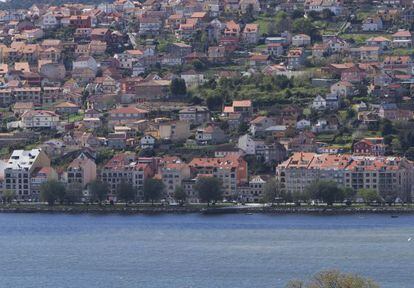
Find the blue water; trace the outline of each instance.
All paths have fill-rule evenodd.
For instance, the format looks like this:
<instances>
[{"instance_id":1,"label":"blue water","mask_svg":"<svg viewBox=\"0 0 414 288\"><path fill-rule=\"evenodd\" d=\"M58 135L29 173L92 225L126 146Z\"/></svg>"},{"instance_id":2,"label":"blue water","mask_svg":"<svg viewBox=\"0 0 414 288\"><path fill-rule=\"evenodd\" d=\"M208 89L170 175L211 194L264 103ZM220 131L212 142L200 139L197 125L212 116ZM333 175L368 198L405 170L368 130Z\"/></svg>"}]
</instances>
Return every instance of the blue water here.
<instances>
[{"instance_id":1,"label":"blue water","mask_svg":"<svg viewBox=\"0 0 414 288\"><path fill-rule=\"evenodd\" d=\"M259 215L238 215L204 216L195 214L187 215L133 216L52 215L44 214L0 214L0 287L148 287L152 288L177 287L181 288L282 287L292 278L304 278L320 270L336 268L348 272L354 272L372 278L384 287L414 288L414 216L402 216L398 218L382 215L342 216L311 216L291 215L281 216Z\"/></svg>"}]
</instances>

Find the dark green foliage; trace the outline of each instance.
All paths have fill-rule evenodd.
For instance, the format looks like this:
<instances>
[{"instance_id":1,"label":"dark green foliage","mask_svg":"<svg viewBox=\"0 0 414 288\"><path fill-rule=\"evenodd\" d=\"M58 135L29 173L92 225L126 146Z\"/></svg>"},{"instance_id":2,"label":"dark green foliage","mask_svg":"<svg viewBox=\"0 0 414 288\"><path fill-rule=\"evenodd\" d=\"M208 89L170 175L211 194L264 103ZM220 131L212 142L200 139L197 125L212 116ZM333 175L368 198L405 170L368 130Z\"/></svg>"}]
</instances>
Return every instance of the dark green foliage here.
<instances>
[{"instance_id":1,"label":"dark green foliage","mask_svg":"<svg viewBox=\"0 0 414 288\"><path fill-rule=\"evenodd\" d=\"M290 281L286 286L286 288L342 288L348 287L357 288L380 288L377 284L371 280L357 275L342 273L338 271L335 270L331 271L324 271L317 274L312 277L308 282L296 281Z\"/></svg>"},{"instance_id":2,"label":"dark green foliage","mask_svg":"<svg viewBox=\"0 0 414 288\"><path fill-rule=\"evenodd\" d=\"M116 195L117 193L118 200L124 201L125 203L135 200L136 193L136 189L131 184L124 181L122 181L118 186L116 190Z\"/></svg>"},{"instance_id":3,"label":"dark green foliage","mask_svg":"<svg viewBox=\"0 0 414 288\"><path fill-rule=\"evenodd\" d=\"M175 78L171 81L170 88L171 94L174 96L182 96L186 95L187 92L185 80L181 78Z\"/></svg>"},{"instance_id":4,"label":"dark green foliage","mask_svg":"<svg viewBox=\"0 0 414 288\"><path fill-rule=\"evenodd\" d=\"M156 201L160 200L164 193L165 186L161 179L158 179L149 178L145 180L144 185L144 197L146 202L152 201L150 202L153 203Z\"/></svg>"},{"instance_id":5,"label":"dark green foliage","mask_svg":"<svg viewBox=\"0 0 414 288\"><path fill-rule=\"evenodd\" d=\"M381 201L381 198L379 194L376 190L370 189L360 189L358 192L358 197L362 198L367 204L371 203L375 201Z\"/></svg>"},{"instance_id":6,"label":"dark green foliage","mask_svg":"<svg viewBox=\"0 0 414 288\"><path fill-rule=\"evenodd\" d=\"M197 182L194 186L194 190L198 192L198 195L201 201L204 202L208 203L217 201L222 200L222 185L221 181L217 178L213 177L200 177L197 181Z\"/></svg>"},{"instance_id":7,"label":"dark green foliage","mask_svg":"<svg viewBox=\"0 0 414 288\"><path fill-rule=\"evenodd\" d=\"M319 200L323 201L329 205L331 205L336 202L342 202L345 198L344 191L340 188L338 186L335 182L331 181L318 181L311 184L305 189L312 199Z\"/></svg>"},{"instance_id":8,"label":"dark green foliage","mask_svg":"<svg viewBox=\"0 0 414 288\"><path fill-rule=\"evenodd\" d=\"M78 183L69 183L68 185L67 183L66 190L65 199L66 203L71 204L77 203L81 201L83 195L82 192L83 189L82 184Z\"/></svg>"},{"instance_id":9,"label":"dark green foliage","mask_svg":"<svg viewBox=\"0 0 414 288\"><path fill-rule=\"evenodd\" d=\"M207 97L206 102L208 108L212 111L222 110L221 109L223 104L223 100L220 95L214 95Z\"/></svg>"},{"instance_id":10,"label":"dark green foliage","mask_svg":"<svg viewBox=\"0 0 414 288\"><path fill-rule=\"evenodd\" d=\"M264 189L263 202L268 203L272 203L277 202L281 200L286 200L286 196L281 188L280 182L275 178L272 178L268 180L264 186Z\"/></svg>"},{"instance_id":11,"label":"dark green foliage","mask_svg":"<svg viewBox=\"0 0 414 288\"><path fill-rule=\"evenodd\" d=\"M187 199L187 195L183 187L181 186L177 186L174 192L174 199L179 203L182 205L186 200Z\"/></svg>"},{"instance_id":12,"label":"dark green foliage","mask_svg":"<svg viewBox=\"0 0 414 288\"><path fill-rule=\"evenodd\" d=\"M391 121L387 119L384 119L381 126L381 131L383 136L389 135L394 133L394 130L393 125Z\"/></svg>"},{"instance_id":13,"label":"dark green foliage","mask_svg":"<svg viewBox=\"0 0 414 288\"><path fill-rule=\"evenodd\" d=\"M107 196L109 193L109 188L107 184L99 180L93 180L89 185L88 189L91 196L91 199L94 201L98 201L99 203L103 201L107 198Z\"/></svg>"},{"instance_id":14,"label":"dark green foliage","mask_svg":"<svg viewBox=\"0 0 414 288\"><path fill-rule=\"evenodd\" d=\"M48 180L48 181L42 184L40 188L40 197L42 201L48 202L49 205L54 205L55 201L63 202L65 198L66 190L65 186L60 182L56 180Z\"/></svg>"}]
</instances>

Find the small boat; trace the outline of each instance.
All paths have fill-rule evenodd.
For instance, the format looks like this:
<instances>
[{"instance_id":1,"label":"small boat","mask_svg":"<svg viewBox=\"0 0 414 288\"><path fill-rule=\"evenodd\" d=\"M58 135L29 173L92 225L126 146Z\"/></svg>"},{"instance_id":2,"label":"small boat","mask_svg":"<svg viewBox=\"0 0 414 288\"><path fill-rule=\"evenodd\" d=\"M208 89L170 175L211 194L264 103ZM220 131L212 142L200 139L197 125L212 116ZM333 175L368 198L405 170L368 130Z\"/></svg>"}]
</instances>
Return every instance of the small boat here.
<instances>
[{"instance_id":1,"label":"small boat","mask_svg":"<svg viewBox=\"0 0 414 288\"><path fill-rule=\"evenodd\" d=\"M253 215L253 213L249 212L247 212L246 215Z\"/></svg>"},{"instance_id":2,"label":"small boat","mask_svg":"<svg viewBox=\"0 0 414 288\"><path fill-rule=\"evenodd\" d=\"M398 218L400 216L396 215L391 215L391 218Z\"/></svg>"}]
</instances>

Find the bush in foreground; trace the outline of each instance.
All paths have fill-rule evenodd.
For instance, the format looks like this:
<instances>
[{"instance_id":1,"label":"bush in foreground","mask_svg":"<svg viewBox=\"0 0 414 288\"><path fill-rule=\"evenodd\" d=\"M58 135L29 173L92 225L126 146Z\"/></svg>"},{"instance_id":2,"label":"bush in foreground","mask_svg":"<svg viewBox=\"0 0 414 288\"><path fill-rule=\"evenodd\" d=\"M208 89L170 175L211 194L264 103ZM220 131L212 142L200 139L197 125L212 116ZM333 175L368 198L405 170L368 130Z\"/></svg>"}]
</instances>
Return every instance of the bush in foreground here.
<instances>
[{"instance_id":1,"label":"bush in foreground","mask_svg":"<svg viewBox=\"0 0 414 288\"><path fill-rule=\"evenodd\" d=\"M357 275L345 273L335 270L330 271L325 271L318 273L311 278L308 282L298 281L297 280L291 281L287 284L286 288L379 288L379 286L371 280Z\"/></svg>"}]
</instances>

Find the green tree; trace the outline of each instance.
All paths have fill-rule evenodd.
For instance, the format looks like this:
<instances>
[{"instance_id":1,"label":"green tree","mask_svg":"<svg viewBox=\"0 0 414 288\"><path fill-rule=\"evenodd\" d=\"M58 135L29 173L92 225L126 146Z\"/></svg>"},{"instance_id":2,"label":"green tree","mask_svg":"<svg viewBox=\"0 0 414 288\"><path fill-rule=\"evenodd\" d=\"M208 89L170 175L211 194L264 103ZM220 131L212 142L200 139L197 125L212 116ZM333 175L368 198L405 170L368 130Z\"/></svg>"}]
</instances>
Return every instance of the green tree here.
<instances>
[{"instance_id":1,"label":"green tree","mask_svg":"<svg viewBox=\"0 0 414 288\"><path fill-rule=\"evenodd\" d=\"M108 194L109 194L109 188L107 184L99 180L95 180L90 183L88 188L92 201L97 201L100 203L99 204L106 199Z\"/></svg>"},{"instance_id":2,"label":"green tree","mask_svg":"<svg viewBox=\"0 0 414 288\"><path fill-rule=\"evenodd\" d=\"M317 30L313 24L309 19L303 18L297 18L299 19L295 19L293 23L293 32L296 33L303 33L308 35L312 37L313 40L316 35L317 37Z\"/></svg>"},{"instance_id":3,"label":"green tree","mask_svg":"<svg viewBox=\"0 0 414 288\"><path fill-rule=\"evenodd\" d=\"M413 161L414 159L414 147L410 147L410 149L409 147L407 151L406 149L405 156L406 157L410 160Z\"/></svg>"},{"instance_id":4,"label":"green tree","mask_svg":"<svg viewBox=\"0 0 414 288\"><path fill-rule=\"evenodd\" d=\"M381 128L382 136L384 136L389 135L394 133L394 129L393 125L391 121L387 119L384 119L382 123Z\"/></svg>"},{"instance_id":5,"label":"green tree","mask_svg":"<svg viewBox=\"0 0 414 288\"><path fill-rule=\"evenodd\" d=\"M267 25L267 32L268 36L274 36L276 33L276 28L277 30L276 23L274 20L271 20Z\"/></svg>"},{"instance_id":6,"label":"green tree","mask_svg":"<svg viewBox=\"0 0 414 288\"><path fill-rule=\"evenodd\" d=\"M116 192L118 200L125 201L125 205L127 205L129 201L131 201L135 200L136 195L136 191L132 184L128 183L124 181L121 181L118 186L116 190Z\"/></svg>"},{"instance_id":7,"label":"green tree","mask_svg":"<svg viewBox=\"0 0 414 288\"><path fill-rule=\"evenodd\" d=\"M200 177L194 186L194 190L197 191L199 198L202 202L206 202L209 207L210 202L213 201L213 202L217 201L222 200L222 193L223 195L222 187L222 183L218 178L214 177Z\"/></svg>"},{"instance_id":8,"label":"green tree","mask_svg":"<svg viewBox=\"0 0 414 288\"><path fill-rule=\"evenodd\" d=\"M340 188L338 186L335 182L331 181L317 181L313 183L306 187L306 191L310 196L313 199L321 200L329 205L333 205L333 203L337 202L341 202L345 199L344 191Z\"/></svg>"},{"instance_id":9,"label":"green tree","mask_svg":"<svg viewBox=\"0 0 414 288\"><path fill-rule=\"evenodd\" d=\"M185 202L187 198L187 195L183 187L182 186L178 186L175 188L174 195L174 199L181 205L183 205Z\"/></svg>"},{"instance_id":10,"label":"green tree","mask_svg":"<svg viewBox=\"0 0 414 288\"><path fill-rule=\"evenodd\" d=\"M43 183L40 188L40 196L41 200L47 202L51 207L57 200L61 203L63 203L65 196L66 192L66 188L65 187L62 183L58 181L53 179L54 180L49 180Z\"/></svg>"},{"instance_id":11,"label":"green tree","mask_svg":"<svg viewBox=\"0 0 414 288\"><path fill-rule=\"evenodd\" d=\"M306 283L297 280L291 281L286 285L286 288L349 288L378 288L380 287L371 280L357 275L352 274L342 273L336 270L331 271L324 271L316 274Z\"/></svg>"},{"instance_id":12,"label":"green tree","mask_svg":"<svg viewBox=\"0 0 414 288\"><path fill-rule=\"evenodd\" d=\"M144 193L144 197L146 202L151 201L151 202L153 206L154 202L160 200L164 193L165 187L164 183L159 179L149 178L144 181L144 189L143 187Z\"/></svg>"},{"instance_id":13,"label":"green tree","mask_svg":"<svg viewBox=\"0 0 414 288\"><path fill-rule=\"evenodd\" d=\"M172 95L175 96L182 96L186 95L187 91L185 80L181 78L173 78L170 85L170 90Z\"/></svg>"},{"instance_id":14,"label":"green tree","mask_svg":"<svg viewBox=\"0 0 414 288\"><path fill-rule=\"evenodd\" d=\"M205 67L204 63L203 62L199 60L194 60L192 64L195 70L200 71L202 71Z\"/></svg>"},{"instance_id":15,"label":"green tree","mask_svg":"<svg viewBox=\"0 0 414 288\"><path fill-rule=\"evenodd\" d=\"M264 186L264 190L263 201L266 203L270 203L273 205L277 198L278 199L285 199L284 195L281 188L280 182L275 178L272 178L268 180Z\"/></svg>"},{"instance_id":16,"label":"green tree","mask_svg":"<svg viewBox=\"0 0 414 288\"><path fill-rule=\"evenodd\" d=\"M331 10L327 9L323 9L323 11L321 13L321 18L327 20L331 20L335 15Z\"/></svg>"},{"instance_id":17,"label":"green tree","mask_svg":"<svg viewBox=\"0 0 414 288\"><path fill-rule=\"evenodd\" d=\"M2 194L2 199L4 203L11 203L16 197L16 192L12 190L9 189L5 190Z\"/></svg>"},{"instance_id":18,"label":"green tree","mask_svg":"<svg viewBox=\"0 0 414 288\"><path fill-rule=\"evenodd\" d=\"M208 96L206 100L206 103L209 109L209 110L214 111L221 110L223 103L223 98L219 95L210 95L212 96Z\"/></svg>"},{"instance_id":19,"label":"green tree","mask_svg":"<svg viewBox=\"0 0 414 288\"><path fill-rule=\"evenodd\" d=\"M381 201L379 193L376 190L372 189L359 189L357 194L358 196L359 197L363 199L366 204L369 204L375 201Z\"/></svg>"},{"instance_id":20,"label":"green tree","mask_svg":"<svg viewBox=\"0 0 414 288\"><path fill-rule=\"evenodd\" d=\"M65 199L68 204L73 204L79 202L82 198L83 194L82 191L83 189L82 184L78 183L70 183L69 185L68 183L66 190Z\"/></svg>"}]
</instances>

